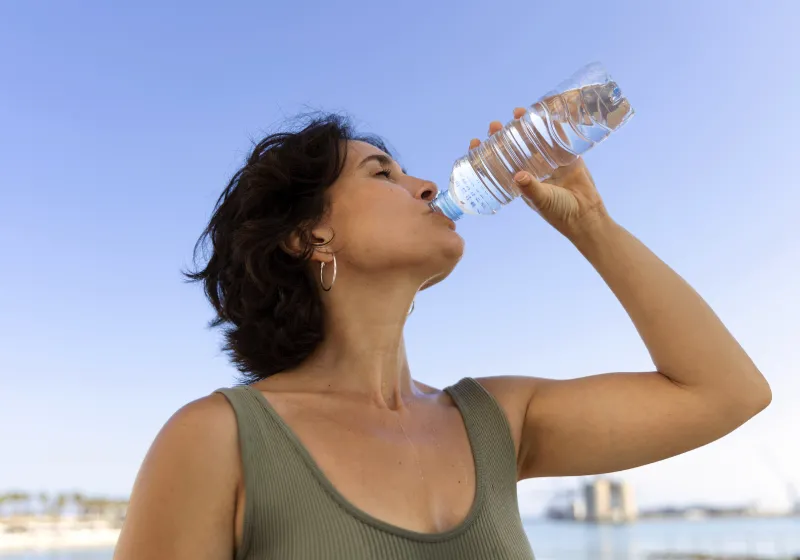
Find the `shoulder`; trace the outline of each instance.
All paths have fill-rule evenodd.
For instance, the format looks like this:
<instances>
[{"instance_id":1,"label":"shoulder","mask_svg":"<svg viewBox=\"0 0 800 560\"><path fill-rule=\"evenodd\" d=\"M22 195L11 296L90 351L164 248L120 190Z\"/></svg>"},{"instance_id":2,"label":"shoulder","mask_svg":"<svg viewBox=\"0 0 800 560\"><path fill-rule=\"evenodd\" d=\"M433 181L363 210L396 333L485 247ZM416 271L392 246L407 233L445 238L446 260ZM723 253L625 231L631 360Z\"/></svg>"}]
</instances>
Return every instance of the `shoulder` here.
<instances>
[{"instance_id":1,"label":"shoulder","mask_svg":"<svg viewBox=\"0 0 800 560\"><path fill-rule=\"evenodd\" d=\"M156 470L163 475L178 474L186 479L213 477L212 480L228 485L235 484L238 477L238 434L236 417L233 410L225 397L217 392L184 405L171 416L159 432L146 457L140 474L146 474Z\"/></svg>"},{"instance_id":2,"label":"shoulder","mask_svg":"<svg viewBox=\"0 0 800 560\"><path fill-rule=\"evenodd\" d=\"M236 417L223 395L215 393L184 405L172 415L156 437L142 464L132 491L127 517L118 543L115 557L126 560L130 558L166 558L165 551L172 551L168 558L221 558L229 555L234 545L234 523L238 490L241 478Z\"/></svg>"},{"instance_id":3,"label":"shoulder","mask_svg":"<svg viewBox=\"0 0 800 560\"><path fill-rule=\"evenodd\" d=\"M183 406L173 414L163 427L157 439L166 440L171 444L186 450L194 449L212 451L207 445L211 444L217 451L221 447L229 446L236 443L237 437L237 423L235 414L226 397L219 393L213 393Z\"/></svg>"},{"instance_id":4,"label":"shoulder","mask_svg":"<svg viewBox=\"0 0 800 560\"><path fill-rule=\"evenodd\" d=\"M144 501L150 504L159 500L159 493L166 492L174 497L177 503L183 500L191 502L202 495L208 500L223 499L235 492L241 481L236 416L223 395L215 393L186 404L173 414L159 432L146 455L137 477L131 498L131 506L136 505L136 497L148 497Z\"/></svg>"}]
</instances>

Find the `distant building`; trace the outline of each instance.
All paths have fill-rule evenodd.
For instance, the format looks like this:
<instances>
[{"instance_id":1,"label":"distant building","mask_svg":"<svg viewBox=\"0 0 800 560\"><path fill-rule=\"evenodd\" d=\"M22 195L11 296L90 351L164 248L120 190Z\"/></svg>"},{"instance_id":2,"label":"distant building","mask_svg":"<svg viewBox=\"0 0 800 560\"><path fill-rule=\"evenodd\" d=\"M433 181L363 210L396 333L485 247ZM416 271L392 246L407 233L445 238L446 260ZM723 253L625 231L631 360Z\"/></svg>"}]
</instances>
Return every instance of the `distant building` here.
<instances>
[{"instance_id":1,"label":"distant building","mask_svg":"<svg viewBox=\"0 0 800 560\"><path fill-rule=\"evenodd\" d=\"M638 509L632 487L628 483L601 477L584 484L579 492L571 491L564 491L556 493L551 500L546 512L547 518L590 522L597 523L624 523L636 521L638 517Z\"/></svg>"},{"instance_id":2,"label":"distant building","mask_svg":"<svg viewBox=\"0 0 800 560\"><path fill-rule=\"evenodd\" d=\"M611 522L616 523L635 521L638 517L638 510L632 488L629 484L623 481L617 481L602 477L584 485L584 497L586 521L601 523Z\"/></svg>"}]
</instances>

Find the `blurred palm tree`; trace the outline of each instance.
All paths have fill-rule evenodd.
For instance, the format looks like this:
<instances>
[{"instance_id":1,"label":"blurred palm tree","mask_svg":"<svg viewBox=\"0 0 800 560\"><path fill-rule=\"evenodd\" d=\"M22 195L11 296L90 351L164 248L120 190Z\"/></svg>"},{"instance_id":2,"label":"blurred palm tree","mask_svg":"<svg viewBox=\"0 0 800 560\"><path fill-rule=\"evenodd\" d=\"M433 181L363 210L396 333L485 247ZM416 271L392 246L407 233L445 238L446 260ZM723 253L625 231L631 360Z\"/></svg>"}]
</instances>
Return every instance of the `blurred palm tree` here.
<instances>
[{"instance_id":1,"label":"blurred palm tree","mask_svg":"<svg viewBox=\"0 0 800 560\"><path fill-rule=\"evenodd\" d=\"M86 516L86 497L81 493L77 492L72 494L71 500L75 507L77 512L77 517L79 520Z\"/></svg>"},{"instance_id":2,"label":"blurred palm tree","mask_svg":"<svg viewBox=\"0 0 800 560\"><path fill-rule=\"evenodd\" d=\"M27 516L31 514L32 497L33 497L30 493L22 491L24 492L20 492L19 500L21 504L22 515Z\"/></svg>"},{"instance_id":3,"label":"blurred palm tree","mask_svg":"<svg viewBox=\"0 0 800 560\"><path fill-rule=\"evenodd\" d=\"M43 492L33 494L22 491L11 491L0 494L0 519L29 516L35 512L40 515L46 516L55 521L60 521L66 511L74 510L77 520L86 520L90 518L97 521L102 520L107 520L114 523L120 523L125 518L128 504L128 500L118 500L105 497L88 496L79 492L50 494Z\"/></svg>"},{"instance_id":4,"label":"blurred palm tree","mask_svg":"<svg viewBox=\"0 0 800 560\"><path fill-rule=\"evenodd\" d=\"M40 509L40 515L44 516L46 514L50 513L50 509L48 506L50 502L50 496L45 492L39 492L38 498Z\"/></svg>"},{"instance_id":5,"label":"blurred palm tree","mask_svg":"<svg viewBox=\"0 0 800 560\"><path fill-rule=\"evenodd\" d=\"M100 497L94 497L86 501L86 513L96 520L102 519L107 517L109 508L110 501L106 498Z\"/></svg>"},{"instance_id":6,"label":"blurred palm tree","mask_svg":"<svg viewBox=\"0 0 800 560\"><path fill-rule=\"evenodd\" d=\"M12 516L24 515L28 514L30 508L29 506L30 496L28 493L20 491L11 491L5 495L5 501L9 504L10 514Z\"/></svg>"},{"instance_id":7,"label":"blurred palm tree","mask_svg":"<svg viewBox=\"0 0 800 560\"><path fill-rule=\"evenodd\" d=\"M69 500L69 496L64 493L59 493L56 497L52 502L53 514L56 519L60 520L63 514L64 509Z\"/></svg>"}]
</instances>

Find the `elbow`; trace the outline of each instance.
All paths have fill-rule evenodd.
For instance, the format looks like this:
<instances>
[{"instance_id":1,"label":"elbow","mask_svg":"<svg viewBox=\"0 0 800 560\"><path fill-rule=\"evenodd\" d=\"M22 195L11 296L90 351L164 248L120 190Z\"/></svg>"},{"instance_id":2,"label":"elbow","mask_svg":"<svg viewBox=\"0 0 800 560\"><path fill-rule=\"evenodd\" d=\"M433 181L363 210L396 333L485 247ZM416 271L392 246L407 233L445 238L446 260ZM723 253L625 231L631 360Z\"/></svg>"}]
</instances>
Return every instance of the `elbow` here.
<instances>
[{"instance_id":1,"label":"elbow","mask_svg":"<svg viewBox=\"0 0 800 560\"><path fill-rule=\"evenodd\" d=\"M738 427L757 415L769 406L772 400L772 391L768 382L758 370L754 368L745 375L737 376L727 376L728 382L717 386L709 392L705 393L710 402L716 403L715 408L720 415L720 419L725 418L727 423Z\"/></svg>"},{"instance_id":2,"label":"elbow","mask_svg":"<svg viewBox=\"0 0 800 560\"><path fill-rule=\"evenodd\" d=\"M741 410L746 414L745 420L757 415L769 406L772 401L772 391L768 382L758 370L755 370L750 377L753 381L742 388L741 397L739 401Z\"/></svg>"},{"instance_id":3,"label":"elbow","mask_svg":"<svg viewBox=\"0 0 800 560\"><path fill-rule=\"evenodd\" d=\"M762 386L757 396L756 401L756 408L757 406L756 414L764 410L771 404L772 400L772 391L770 386L768 382L762 377Z\"/></svg>"}]
</instances>

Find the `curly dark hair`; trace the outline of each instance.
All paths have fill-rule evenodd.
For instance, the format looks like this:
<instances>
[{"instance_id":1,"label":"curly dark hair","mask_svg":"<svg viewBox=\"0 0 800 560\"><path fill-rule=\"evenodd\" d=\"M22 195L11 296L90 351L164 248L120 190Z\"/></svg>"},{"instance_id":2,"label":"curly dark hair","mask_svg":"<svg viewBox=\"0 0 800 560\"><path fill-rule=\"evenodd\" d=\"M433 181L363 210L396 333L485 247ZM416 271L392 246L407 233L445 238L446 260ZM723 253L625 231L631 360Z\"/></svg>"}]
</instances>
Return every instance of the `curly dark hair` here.
<instances>
[{"instance_id":1,"label":"curly dark hair","mask_svg":"<svg viewBox=\"0 0 800 560\"><path fill-rule=\"evenodd\" d=\"M235 173L218 200L210 220L194 249L195 271L184 272L188 280L203 283L205 293L217 314L210 327L224 326L225 350L241 373L242 383L251 383L297 366L307 358L322 340L324 311L315 280L309 270L308 261L316 245L310 231L329 209L328 189L341 174L347 153L347 140L365 141L388 153L383 141L372 135L357 135L347 117L333 114L302 116L294 131L271 134L256 144L242 168ZM284 242L294 234L300 237L302 251L298 254L287 252ZM201 253L206 261L203 266L197 264Z\"/></svg>"}]
</instances>

